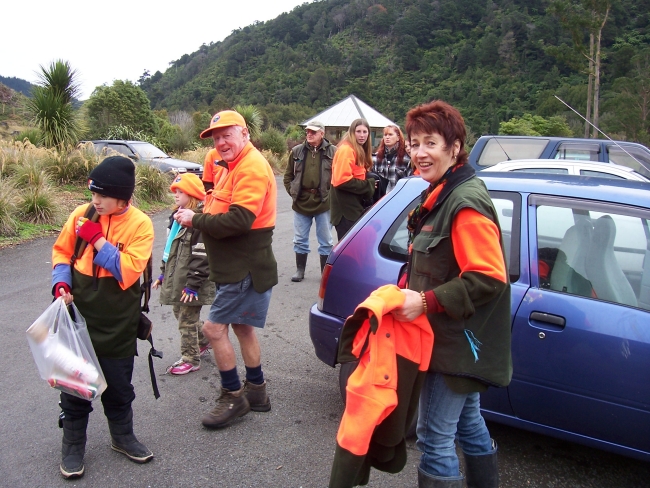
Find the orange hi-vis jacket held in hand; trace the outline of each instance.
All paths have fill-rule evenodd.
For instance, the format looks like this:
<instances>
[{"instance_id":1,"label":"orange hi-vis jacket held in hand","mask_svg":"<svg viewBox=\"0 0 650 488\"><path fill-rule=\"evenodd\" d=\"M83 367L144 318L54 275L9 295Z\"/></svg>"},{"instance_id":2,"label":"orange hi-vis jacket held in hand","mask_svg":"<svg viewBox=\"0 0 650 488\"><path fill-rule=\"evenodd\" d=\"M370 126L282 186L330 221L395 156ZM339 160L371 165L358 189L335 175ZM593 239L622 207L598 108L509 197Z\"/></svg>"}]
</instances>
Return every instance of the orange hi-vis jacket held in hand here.
<instances>
[{"instance_id":1,"label":"orange hi-vis jacket held in hand","mask_svg":"<svg viewBox=\"0 0 650 488\"><path fill-rule=\"evenodd\" d=\"M406 432L416 413L420 389L429 366L434 342L433 332L425 313L410 322L402 322L393 318L391 311L404 306L405 294L396 285L385 285L372 292L370 296L356 308L355 313L346 320L341 335L338 360L342 363L359 359L359 365L348 380L346 391L346 406L337 435L337 446L329 486L333 488L351 487L367 483L371 467L394 473L402 470L406 462Z\"/></svg>"}]
</instances>

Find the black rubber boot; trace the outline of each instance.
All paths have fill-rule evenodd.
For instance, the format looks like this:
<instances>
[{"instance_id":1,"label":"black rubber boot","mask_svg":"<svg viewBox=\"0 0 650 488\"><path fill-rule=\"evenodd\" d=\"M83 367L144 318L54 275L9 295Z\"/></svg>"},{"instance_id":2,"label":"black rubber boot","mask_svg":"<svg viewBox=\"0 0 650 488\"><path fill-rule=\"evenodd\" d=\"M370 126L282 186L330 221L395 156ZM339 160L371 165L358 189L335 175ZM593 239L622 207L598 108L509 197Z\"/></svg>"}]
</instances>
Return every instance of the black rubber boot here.
<instances>
[{"instance_id":1,"label":"black rubber boot","mask_svg":"<svg viewBox=\"0 0 650 488\"><path fill-rule=\"evenodd\" d=\"M117 421L113 421L109 420L108 423L112 441L111 446L112 449L125 455L131 460L141 464L150 461L153 457L153 453L145 446L138 441L133 432L133 413L132 409L124 419Z\"/></svg>"},{"instance_id":2,"label":"black rubber boot","mask_svg":"<svg viewBox=\"0 0 650 488\"><path fill-rule=\"evenodd\" d=\"M60 472L64 478L79 478L83 476L84 472L84 468L83 459L85 454L86 436L86 432L88 421L88 416L75 420L69 420L64 417L61 419L63 431L62 450L62 460L60 466Z\"/></svg>"},{"instance_id":3,"label":"black rubber boot","mask_svg":"<svg viewBox=\"0 0 650 488\"><path fill-rule=\"evenodd\" d=\"M304 278L305 271L307 259L307 254L296 253L296 265L297 269L295 274L291 277L291 281L296 282L301 282Z\"/></svg>"},{"instance_id":4,"label":"black rubber boot","mask_svg":"<svg viewBox=\"0 0 650 488\"><path fill-rule=\"evenodd\" d=\"M457 479L443 478L430 475L418 468L418 488L463 488L463 478Z\"/></svg>"},{"instance_id":5,"label":"black rubber boot","mask_svg":"<svg viewBox=\"0 0 650 488\"><path fill-rule=\"evenodd\" d=\"M329 256L330 255L320 255L320 260L321 274L323 273L324 267Z\"/></svg>"},{"instance_id":6,"label":"black rubber boot","mask_svg":"<svg viewBox=\"0 0 650 488\"><path fill-rule=\"evenodd\" d=\"M466 469L467 488L497 488L499 484L498 466L497 459L497 447L496 442L492 439L493 452L489 454L475 456L464 453Z\"/></svg>"}]
</instances>

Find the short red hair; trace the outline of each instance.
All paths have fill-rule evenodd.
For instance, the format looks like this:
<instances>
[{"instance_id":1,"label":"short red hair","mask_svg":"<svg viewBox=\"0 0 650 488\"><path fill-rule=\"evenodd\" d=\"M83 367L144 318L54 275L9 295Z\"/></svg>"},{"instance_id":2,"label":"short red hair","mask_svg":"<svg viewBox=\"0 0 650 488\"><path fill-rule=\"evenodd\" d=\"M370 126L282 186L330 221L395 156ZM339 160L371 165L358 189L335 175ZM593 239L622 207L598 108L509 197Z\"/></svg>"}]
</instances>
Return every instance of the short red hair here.
<instances>
[{"instance_id":1,"label":"short red hair","mask_svg":"<svg viewBox=\"0 0 650 488\"><path fill-rule=\"evenodd\" d=\"M464 120L459 111L451 105L441 100L434 100L428 103L417 106L409 111L406 116L406 130L410 141L411 134L429 134L436 133L443 137L445 141L446 149L450 150L456 140L460 141L460 150L457 156L457 164L467 163L468 155L465 149L466 129Z\"/></svg>"}]
</instances>

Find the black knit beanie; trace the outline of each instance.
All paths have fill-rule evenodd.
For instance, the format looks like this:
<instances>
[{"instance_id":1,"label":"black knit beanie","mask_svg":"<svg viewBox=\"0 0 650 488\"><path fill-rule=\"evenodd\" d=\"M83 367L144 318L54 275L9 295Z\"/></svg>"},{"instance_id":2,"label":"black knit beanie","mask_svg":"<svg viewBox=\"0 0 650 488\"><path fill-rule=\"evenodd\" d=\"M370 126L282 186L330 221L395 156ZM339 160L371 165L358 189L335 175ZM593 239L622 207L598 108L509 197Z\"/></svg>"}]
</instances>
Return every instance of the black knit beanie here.
<instances>
[{"instance_id":1,"label":"black knit beanie","mask_svg":"<svg viewBox=\"0 0 650 488\"><path fill-rule=\"evenodd\" d=\"M133 194L135 187L135 165L131 159L121 156L113 156L104 159L101 163L92 170L89 176L88 186L89 190L104 196L111 197L121 200L129 201Z\"/></svg>"}]
</instances>

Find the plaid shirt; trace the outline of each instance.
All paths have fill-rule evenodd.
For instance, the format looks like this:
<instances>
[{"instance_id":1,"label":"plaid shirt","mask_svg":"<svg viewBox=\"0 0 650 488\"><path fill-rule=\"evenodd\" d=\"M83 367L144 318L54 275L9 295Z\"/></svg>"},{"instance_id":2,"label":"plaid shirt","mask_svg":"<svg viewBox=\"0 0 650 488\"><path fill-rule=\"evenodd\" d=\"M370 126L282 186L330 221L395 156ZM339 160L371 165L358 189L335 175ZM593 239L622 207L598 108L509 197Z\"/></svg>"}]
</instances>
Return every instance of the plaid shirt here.
<instances>
[{"instance_id":1,"label":"plaid shirt","mask_svg":"<svg viewBox=\"0 0 650 488\"><path fill-rule=\"evenodd\" d=\"M410 162L409 155L405 154L401 165L396 164L398 146L396 145L393 149L385 151L383 160L377 162L376 155L373 158L373 171L388 181L386 189L386 193L389 193L395 186L398 180L404 177L411 175L413 171Z\"/></svg>"}]
</instances>

